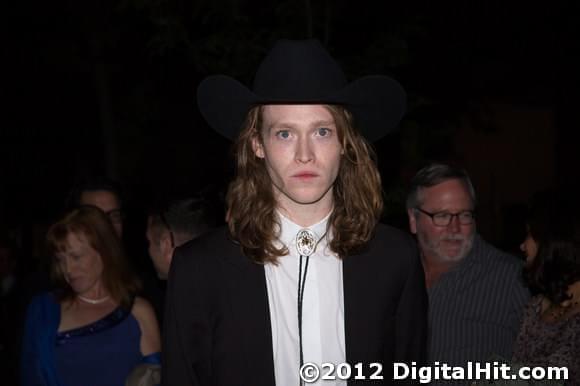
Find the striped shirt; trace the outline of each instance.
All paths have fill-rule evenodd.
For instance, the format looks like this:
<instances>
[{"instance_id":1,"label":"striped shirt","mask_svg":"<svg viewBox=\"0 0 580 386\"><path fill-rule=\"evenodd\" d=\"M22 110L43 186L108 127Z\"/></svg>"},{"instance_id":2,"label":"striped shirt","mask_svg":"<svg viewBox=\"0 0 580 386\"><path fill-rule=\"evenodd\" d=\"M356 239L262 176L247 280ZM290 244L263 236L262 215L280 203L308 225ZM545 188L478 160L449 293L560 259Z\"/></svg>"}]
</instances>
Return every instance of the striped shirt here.
<instances>
[{"instance_id":1,"label":"striped shirt","mask_svg":"<svg viewBox=\"0 0 580 386\"><path fill-rule=\"evenodd\" d=\"M456 266L444 275L428 290L429 300L429 343L428 356L430 364L436 361L454 366L461 366L465 368L468 361L484 361L498 355L508 360L511 358L512 348L520 327L523 310L529 298L529 293L522 281L522 262L514 257L495 248L476 235L471 252Z\"/></svg>"}]
</instances>

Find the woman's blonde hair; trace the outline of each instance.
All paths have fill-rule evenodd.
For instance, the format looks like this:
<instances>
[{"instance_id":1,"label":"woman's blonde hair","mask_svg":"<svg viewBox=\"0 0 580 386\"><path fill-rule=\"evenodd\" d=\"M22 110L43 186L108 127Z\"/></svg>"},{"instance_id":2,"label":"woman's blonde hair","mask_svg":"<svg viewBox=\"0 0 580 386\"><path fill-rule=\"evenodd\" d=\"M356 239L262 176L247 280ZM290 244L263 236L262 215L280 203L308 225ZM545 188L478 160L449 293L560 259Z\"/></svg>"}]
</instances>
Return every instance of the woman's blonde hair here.
<instances>
[{"instance_id":1,"label":"woman's blonde hair","mask_svg":"<svg viewBox=\"0 0 580 386\"><path fill-rule=\"evenodd\" d=\"M382 212L383 204L380 175L376 165L375 154L368 142L354 129L352 116L344 107L333 105L325 105L335 120L338 136L343 152L337 177L333 187L334 208L328 222L328 230L332 231L332 239L329 246L332 251L342 258L357 251L369 241ZM244 254L258 263L276 262L278 257L288 254L286 247L278 248L274 244L278 236L279 226L272 183L263 159L256 156L253 149L253 141L261 141L263 106L257 106L250 110L243 128L234 146L235 158L237 162L237 171L235 179L230 183L227 195L228 214L227 220L231 237L240 243Z\"/></svg>"},{"instance_id":2,"label":"woman's blonde hair","mask_svg":"<svg viewBox=\"0 0 580 386\"><path fill-rule=\"evenodd\" d=\"M47 244L52 255L66 252L69 248L68 237L72 234L84 237L92 248L99 254L103 264L102 282L112 299L125 307L130 307L134 297L140 289L140 283L129 268L120 240L116 234L113 227L105 213L98 208L90 206L84 206L72 210L61 219L50 227L47 234ZM51 265L52 275L61 289L59 301L70 300L76 296L72 288L67 284L58 262L54 259Z\"/></svg>"}]
</instances>

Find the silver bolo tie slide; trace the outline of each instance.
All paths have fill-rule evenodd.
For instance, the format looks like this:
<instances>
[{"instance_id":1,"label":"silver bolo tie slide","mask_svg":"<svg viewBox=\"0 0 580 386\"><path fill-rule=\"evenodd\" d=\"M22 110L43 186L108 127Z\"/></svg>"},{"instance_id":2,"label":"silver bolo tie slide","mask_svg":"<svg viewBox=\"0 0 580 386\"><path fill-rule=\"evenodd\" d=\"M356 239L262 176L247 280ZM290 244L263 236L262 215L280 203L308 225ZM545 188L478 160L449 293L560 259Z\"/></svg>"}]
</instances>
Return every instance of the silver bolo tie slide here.
<instances>
[{"instance_id":1,"label":"silver bolo tie slide","mask_svg":"<svg viewBox=\"0 0 580 386\"><path fill-rule=\"evenodd\" d=\"M296 246L298 251L301 256L310 256L314 251L316 247L318 241L316 236L312 230L306 229L301 229L298 233L296 239Z\"/></svg>"}]
</instances>

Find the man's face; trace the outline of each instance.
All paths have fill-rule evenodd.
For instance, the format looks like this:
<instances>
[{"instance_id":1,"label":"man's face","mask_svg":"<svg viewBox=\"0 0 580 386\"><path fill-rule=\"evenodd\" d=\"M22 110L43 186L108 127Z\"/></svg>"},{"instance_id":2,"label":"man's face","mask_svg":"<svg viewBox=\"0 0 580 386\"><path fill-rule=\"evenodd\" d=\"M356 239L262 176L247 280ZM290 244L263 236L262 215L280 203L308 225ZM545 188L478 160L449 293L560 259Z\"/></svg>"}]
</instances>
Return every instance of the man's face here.
<instances>
[{"instance_id":1,"label":"man's face","mask_svg":"<svg viewBox=\"0 0 580 386\"><path fill-rule=\"evenodd\" d=\"M261 131L262 144L257 138L254 142L254 151L257 157L263 158L274 187L274 191L278 204L287 210L302 205L310 205L317 204L332 205L332 187L339 171L340 161L342 151L334 118L327 108L321 105L265 105L263 111L263 127Z\"/></svg>"},{"instance_id":2,"label":"man's face","mask_svg":"<svg viewBox=\"0 0 580 386\"><path fill-rule=\"evenodd\" d=\"M476 227L474 222L468 225L462 225L457 216L453 216L448 226L437 226L427 214L411 209L408 212L411 231L417 235L421 251L426 260L442 263L452 263L457 262L464 258L471 250ZM419 193L419 200L422 204L420 209L430 213L438 213L443 212L453 214L473 210L473 203L467 187L460 179L453 179L428 188L421 189Z\"/></svg>"},{"instance_id":3,"label":"man's face","mask_svg":"<svg viewBox=\"0 0 580 386\"><path fill-rule=\"evenodd\" d=\"M105 212L109 218L114 228L117 235L122 238L123 227L121 207L118 197L112 192L105 190L96 190L94 191L86 191L82 192L79 203L82 205L91 205L99 208Z\"/></svg>"},{"instance_id":4,"label":"man's face","mask_svg":"<svg viewBox=\"0 0 580 386\"><path fill-rule=\"evenodd\" d=\"M164 229L158 229L159 227L153 224L151 216L149 217L146 235L148 242L148 251L155 268L160 279L167 279L173 248L170 241L169 232Z\"/></svg>"}]
</instances>

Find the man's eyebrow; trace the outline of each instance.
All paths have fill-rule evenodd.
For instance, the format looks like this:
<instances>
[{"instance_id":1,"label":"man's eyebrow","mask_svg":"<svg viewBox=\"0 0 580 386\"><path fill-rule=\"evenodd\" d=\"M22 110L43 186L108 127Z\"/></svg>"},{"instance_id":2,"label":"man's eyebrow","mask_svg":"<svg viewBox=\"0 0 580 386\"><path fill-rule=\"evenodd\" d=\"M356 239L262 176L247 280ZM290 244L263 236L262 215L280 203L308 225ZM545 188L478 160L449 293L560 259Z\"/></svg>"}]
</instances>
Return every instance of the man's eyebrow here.
<instances>
[{"instance_id":1,"label":"man's eyebrow","mask_svg":"<svg viewBox=\"0 0 580 386\"><path fill-rule=\"evenodd\" d=\"M335 124L334 120L320 120L312 123L312 126L330 126L335 125Z\"/></svg>"},{"instance_id":2,"label":"man's eyebrow","mask_svg":"<svg viewBox=\"0 0 580 386\"><path fill-rule=\"evenodd\" d=\"M292 129L299 125L298 123L294 123L287 121L277 121L279 122L275 122L269 123L266 127L270 130L276 128L281 129L279 128L288 129ZM335 124L334 120L319 120L308 124L311 127L334 126L335 126Z\"/></svg>"},{"instance_id":3,"label":"man's eyebrow","mask_svg":"<svg viewBox=\"0 0 580 386\"><path fill-rule=\"evenodd\" d=\"M276 128L294 128L295 125L290 122L280 121L275 121L277 122L272 122L267 125L267 126L269 129Z\"/></svg>"}]
</instances>

